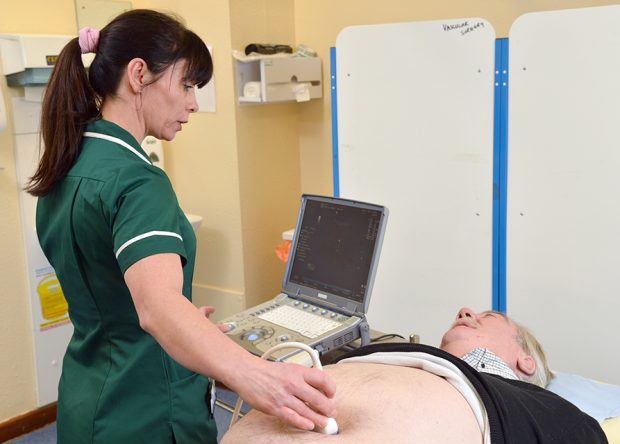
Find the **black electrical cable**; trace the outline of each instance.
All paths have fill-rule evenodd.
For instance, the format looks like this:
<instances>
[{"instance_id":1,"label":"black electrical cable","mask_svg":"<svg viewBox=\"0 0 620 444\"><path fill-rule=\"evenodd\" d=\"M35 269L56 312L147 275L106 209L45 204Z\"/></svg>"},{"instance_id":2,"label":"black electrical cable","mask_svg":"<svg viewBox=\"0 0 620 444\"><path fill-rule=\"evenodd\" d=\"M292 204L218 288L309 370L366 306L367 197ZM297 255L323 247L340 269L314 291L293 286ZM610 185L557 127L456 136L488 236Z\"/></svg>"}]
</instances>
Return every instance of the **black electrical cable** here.
<instances>
[{"instance_id":1,"label":"black electrical cable","mask_svg":"<svg viewBox=\"0 0 620 444\"><path fill-rule=\"evenodd\" d=\"M379 336L370 340L370 342L376 342L397 337L403 339L403 340L407 339L398 334L386 334Z\"/></svg>"}]
</instances>

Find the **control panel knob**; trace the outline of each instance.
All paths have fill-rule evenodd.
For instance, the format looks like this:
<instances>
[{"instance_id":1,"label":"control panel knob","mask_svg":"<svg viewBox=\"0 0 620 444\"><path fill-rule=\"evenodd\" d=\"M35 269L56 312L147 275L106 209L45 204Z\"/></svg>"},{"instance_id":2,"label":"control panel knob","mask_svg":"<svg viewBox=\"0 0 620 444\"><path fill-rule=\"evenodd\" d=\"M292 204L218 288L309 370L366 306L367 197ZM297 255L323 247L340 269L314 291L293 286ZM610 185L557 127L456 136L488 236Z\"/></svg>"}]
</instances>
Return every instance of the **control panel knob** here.
<instances>
[{"instance_id":1,"label":"control panel knob","mask_svg":"<svg viewBox=\"0 0 620 444\"><path fill-rule=\"evenodd\" d=\"M253 342L265 337L274 332L270 331L264 328L253 328L241 334L241 339L246 341Z\"/></svg>"}]
</instances>

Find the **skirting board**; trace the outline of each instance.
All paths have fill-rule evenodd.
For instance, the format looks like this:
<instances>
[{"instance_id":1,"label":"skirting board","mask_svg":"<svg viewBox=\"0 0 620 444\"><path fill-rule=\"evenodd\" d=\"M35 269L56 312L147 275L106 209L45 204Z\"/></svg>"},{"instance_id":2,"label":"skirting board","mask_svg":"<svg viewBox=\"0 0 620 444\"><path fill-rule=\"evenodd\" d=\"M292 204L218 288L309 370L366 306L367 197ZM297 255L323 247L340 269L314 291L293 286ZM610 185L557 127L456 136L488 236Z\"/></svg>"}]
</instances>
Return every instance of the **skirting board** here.
<instances>
[{"instance_id":1,"label":"skirting board","mask_svg":"<svg viewBox=\"0 0 620 444\"><path fill-rule=\"evenodd\" d=\"M31 432L55 421L57 412L57 403L54 402L7 420L0 423L0 442L5 442Z\"/></svg>"}]
</instances>

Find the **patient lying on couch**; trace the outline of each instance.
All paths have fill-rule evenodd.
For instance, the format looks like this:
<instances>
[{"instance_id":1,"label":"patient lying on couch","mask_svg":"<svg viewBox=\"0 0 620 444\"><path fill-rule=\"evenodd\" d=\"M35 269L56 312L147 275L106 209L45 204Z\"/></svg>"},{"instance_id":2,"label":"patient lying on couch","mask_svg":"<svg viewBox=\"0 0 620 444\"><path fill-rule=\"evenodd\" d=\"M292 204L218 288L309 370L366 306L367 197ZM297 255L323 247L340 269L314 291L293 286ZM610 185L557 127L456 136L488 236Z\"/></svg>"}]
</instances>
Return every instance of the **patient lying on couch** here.
<instances>
[{"instance_id":1,"label":"patient lying on couch","mask_svg":"<svg viewBox=\"0 0 620 444\"><path fill-rule=\"evenodd\" d=\"M555 394L543 389L551 377L542 347L529 331L500 313L489 311L478 313L464 307L458 313L455 321L444 335L439 349L425 345L402 343L375 344L358 349L340 358L337 364L323 367L336 381L338 388L335 399L338 411L336 418L341 433L332 436L294 429L276 419L252 410L224 435L223 444L250 443L332 442L337 443L494 443L549 443L594 444L607 442L598 422Z\"/></svg>"}]
</instances>

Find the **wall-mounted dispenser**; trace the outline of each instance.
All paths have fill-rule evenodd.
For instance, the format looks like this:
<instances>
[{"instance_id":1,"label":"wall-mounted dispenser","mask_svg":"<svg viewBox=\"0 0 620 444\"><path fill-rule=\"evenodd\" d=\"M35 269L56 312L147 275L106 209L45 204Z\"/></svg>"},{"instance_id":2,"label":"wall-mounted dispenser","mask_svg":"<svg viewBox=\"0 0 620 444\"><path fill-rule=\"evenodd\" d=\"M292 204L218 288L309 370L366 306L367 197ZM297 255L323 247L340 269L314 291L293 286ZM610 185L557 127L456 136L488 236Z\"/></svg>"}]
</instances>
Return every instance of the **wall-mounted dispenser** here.
<instances>
[{"instance_id":1,"label":"wall-mounted dispenser","mask_svg":"<svg viewBox=\"0 0 620 444\"><path fill-rule=\"evenodd\" d=\"M154 165L160 167L158 168L164 169L165 164L164 159L164 151L162 141L152 136L147 136L141 144L142 147Z\"/></svg>"},{"instance_id":2,"label":"wall-mounted dispenser","mask_svg":"<svg viewBox=\"0 0 620 444\"><path fill-rule=\"evenodd\" d=\"M75 36L57 35L15 34L0 34L0 51L2 52L3 72L6 77L8 85L14 87L21 86L44 85L48 82L52 69L61 50ZM94 56L93 54L87 54L82 57L85 66L89 66Z\"/></svg>"}]
</instances>

